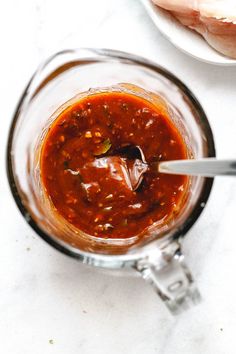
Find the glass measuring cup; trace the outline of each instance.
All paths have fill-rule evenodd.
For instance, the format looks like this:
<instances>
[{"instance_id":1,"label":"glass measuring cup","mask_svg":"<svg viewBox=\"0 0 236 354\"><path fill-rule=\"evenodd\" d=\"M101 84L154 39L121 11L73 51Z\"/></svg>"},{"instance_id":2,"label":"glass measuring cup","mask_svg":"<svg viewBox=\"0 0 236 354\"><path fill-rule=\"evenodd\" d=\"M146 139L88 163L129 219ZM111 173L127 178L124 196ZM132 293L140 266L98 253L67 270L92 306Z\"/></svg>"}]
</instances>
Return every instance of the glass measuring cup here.
<instances>
[{"instance_id":1,"label":"glass measuring cup","mask_svg":"<svg viewBox=\"0 0 236 354\"><path fill-rule=\"evenodd\" d=\"M191 304L199 301L199 294L194 284L192 276L184 262L184 258L181 252L181 241L200 214L208 198L212 185L212 180L193 176L189 189L188 198L181 211L172 222L160 229L154 227L138 242L135 236L126 240L104 240L79 233L80 245L73 243L73 229L53 216L43 201L39 167L40 149L40 143L53 117L54 112L63 104L74 96L93 88L114 86L121 87L121 82L128 90L138 87L159 97L165 102L170 110L172 119L181 131L193 158L210 157L215 156L214 142L211 130L204 112L196 99L186 86L170 73L152 62L136 56L112 50L89 49L66 50L51 57L40 66L32 78L23 94L18 106L11 126L8 143L7 160L7 167L10 186L16 202L26 220L37 233L52 246L84 263L109 269L129 269L139 272L145 279L151 283L162 299L173 313L177 313Z\"/></svg>"}]
</instances>

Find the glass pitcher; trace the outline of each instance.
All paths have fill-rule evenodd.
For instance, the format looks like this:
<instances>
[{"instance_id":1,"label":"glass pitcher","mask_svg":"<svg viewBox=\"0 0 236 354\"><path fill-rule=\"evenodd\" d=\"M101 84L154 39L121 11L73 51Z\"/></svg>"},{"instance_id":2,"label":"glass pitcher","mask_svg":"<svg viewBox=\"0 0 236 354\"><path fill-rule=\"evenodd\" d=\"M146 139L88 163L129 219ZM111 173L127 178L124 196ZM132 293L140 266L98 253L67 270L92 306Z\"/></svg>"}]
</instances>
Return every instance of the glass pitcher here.
<instances>
[{"instance_id":1,"label":"glass pitcher","mask_svg":"<svg viewBox=\"0 0 236 354\"><path fill-rule=\"evenodd\" d=\"M204 208L212 187L213 180L199 177L191 177L188 199L182 210L174 220L162 230L157 229L148 237L143 238L140 242L134 242L134 238L123 240L102 239L81 235L81 247L75 246L69 231L58 225L56 221L44 206L42 202L42 189L40 183L39 156L39 144L54 112L63 104L74 96L94 88L116 86L121 84L134 85L161 98L167 105L176 124L180 130L194 158L215 157L215 152L213 136L206 116L200 104L188 88L170 72L150 61L134 55L113 50L95 49L74 49L63 51L52 56L40 65L27 86L20 100L11 125L8 142L7 153L7 169L10 188L21 213L36 233L51 245L66 254L94 267L100 267L119 271L119 273L130 271L131 275L139 273L151 285L173 314L177 314L200 300L200 295L194 283L193 278L185 262L181 250L181 243L190 228L195 222Z\"/></svg>"}]
</instances>

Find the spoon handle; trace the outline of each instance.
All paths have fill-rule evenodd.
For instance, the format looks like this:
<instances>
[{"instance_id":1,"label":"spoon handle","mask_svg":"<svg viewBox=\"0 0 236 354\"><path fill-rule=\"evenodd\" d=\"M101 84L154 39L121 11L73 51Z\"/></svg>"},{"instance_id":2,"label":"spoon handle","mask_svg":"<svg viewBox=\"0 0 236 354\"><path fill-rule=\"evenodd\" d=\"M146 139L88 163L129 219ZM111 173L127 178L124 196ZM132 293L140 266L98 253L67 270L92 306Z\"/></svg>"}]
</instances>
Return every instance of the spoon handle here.
<instances>
[{"instance_id":1,"label":"spoon handle","mask_svg":"<svg viewBox=\"0 0 236 354\"><path fill-rule=\"evenodd\" d=\"M169 174L188 175L208 177L220 176L236 176L236 160L220 160L213 158L204 158L206 159L190 160L182 160L168 161L160 162L158 166L159 172Z\"/></svg>"}]
</instances>

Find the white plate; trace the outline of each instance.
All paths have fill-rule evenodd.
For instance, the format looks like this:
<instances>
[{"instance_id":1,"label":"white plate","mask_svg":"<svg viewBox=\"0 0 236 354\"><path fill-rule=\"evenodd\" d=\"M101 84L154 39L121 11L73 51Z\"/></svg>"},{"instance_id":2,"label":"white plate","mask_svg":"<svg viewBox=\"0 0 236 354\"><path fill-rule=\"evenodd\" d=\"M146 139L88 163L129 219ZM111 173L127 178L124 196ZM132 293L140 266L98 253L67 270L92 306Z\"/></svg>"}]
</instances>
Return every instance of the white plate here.
<instances>
[{"instance_id":1,"label":"white plate","mask_svg":"<svg viewBox=\"0 0 236 354\"><path fill-rule=\"evenodd\" d=\"M172 16L166 11L161 9L153 4L151 0L141 0L151 18L156 25L160 31L170 42L183 51L188 54L195 58L200 60L206 62L219 65L236 65L236 60L228 58L222 55L209 46L202 36L182 25Z\"/></svg>"}]
</instances>

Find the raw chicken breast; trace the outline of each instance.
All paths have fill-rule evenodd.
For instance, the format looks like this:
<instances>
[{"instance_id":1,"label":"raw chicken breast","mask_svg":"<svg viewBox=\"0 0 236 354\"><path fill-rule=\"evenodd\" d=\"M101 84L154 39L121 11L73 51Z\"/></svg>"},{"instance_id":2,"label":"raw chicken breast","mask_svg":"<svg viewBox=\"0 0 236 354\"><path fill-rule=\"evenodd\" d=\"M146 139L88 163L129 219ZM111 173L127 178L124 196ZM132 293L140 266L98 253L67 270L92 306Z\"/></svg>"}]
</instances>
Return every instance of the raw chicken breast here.
<instances>
[{"instance_id":1,"label":"raw chicken breast","mask_svg":"<svg viewBox=\"0 0 236 354\"><path fill-rule=\"evenodd\" d=\"M236 0L151 0L157 5L164 9L169 11L184 25L195 30L203 36L210 45L218 51L227 56L234 58L236 58Z\"/></svg>"}]
</instances>

